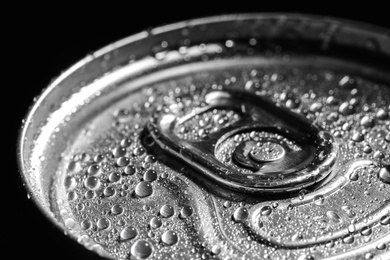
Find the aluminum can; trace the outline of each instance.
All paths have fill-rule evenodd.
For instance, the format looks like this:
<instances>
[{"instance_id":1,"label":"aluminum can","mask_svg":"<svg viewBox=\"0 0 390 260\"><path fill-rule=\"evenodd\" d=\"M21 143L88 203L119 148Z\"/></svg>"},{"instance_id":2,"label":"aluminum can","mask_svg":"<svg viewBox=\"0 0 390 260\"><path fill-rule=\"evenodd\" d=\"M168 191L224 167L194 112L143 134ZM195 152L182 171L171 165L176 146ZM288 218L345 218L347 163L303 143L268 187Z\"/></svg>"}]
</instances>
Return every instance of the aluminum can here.
<instances>
[{"instance_id":1,"label":"aluminum can","mask_svg":"<svg viewBox=\"0 0 390 260\"><path fill-rule=\"evenodd\" d=\"M19 159L23 179L29 194L45 217L83 248L95 252L96 256L111 259L338 259L390 259L390 66L390 30L354 22L320 17L289 14L243 14L198 19L157 28L128 37L104 48L87 57L66 71L47 87L32 107L24 123L19 142Z\"/></svg>"}]
</instances>

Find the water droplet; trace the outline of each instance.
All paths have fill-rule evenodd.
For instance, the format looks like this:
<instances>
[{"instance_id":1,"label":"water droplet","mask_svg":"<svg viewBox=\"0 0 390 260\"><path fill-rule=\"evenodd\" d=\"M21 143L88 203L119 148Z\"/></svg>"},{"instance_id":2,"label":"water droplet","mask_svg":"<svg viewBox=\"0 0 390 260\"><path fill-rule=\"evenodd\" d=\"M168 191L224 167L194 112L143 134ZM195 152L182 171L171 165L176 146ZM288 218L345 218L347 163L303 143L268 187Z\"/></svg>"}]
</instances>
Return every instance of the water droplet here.
<instances>
[{"instance_id":1,"label":"water droplet","mask_svg":"<svg viewBox=\"0 0 390 260\"><path fill-rule=\"evenodd\" d=\"M384 139L388 142L390 142L390 131L388 132L387 133Z\"/></svg>"},{"instance_id":2,"label":"water droplet","mask_svg":"<svg viewBox=\"0 0 390 260\"><path fill-rule=\"evenodd\" d=\"M95 191L91 190L87 190L89 191L86 191L84 196L85 196L86 199L93 199L96 195Z\"/></svg>"},{"instance_id":3,"label":"water droplet","mask_svg":"<svg viewBox=\"0 0 390 260\"><path fill-rule=\"evenodd\" d=\"M315 195L313 201L314 199L314 203L319 206L323 205L325 200L324 196L322 195Z\"/></svg>"},{"instance_id":4,"label":"water droplet","mask_svg":"<svg viewBox=\"0 0 390 260\"><path fill-rule=\"evenodd\" d=\"M364 135L363 137L362 133L358 132L355 132L352 136L352 138L351 139L356 142L360 142L364 140Z\"/></svg>"},{"instance_id":5,"label":"water droplet","mask_svg":"<svg viewBox=\"0 0 390 260\"><path fill-rule=\"evenodd\" d=\"M151 244L149 242L142 240L138 240L138 241L134 243L131 247L131 255L136 258L145 258L149 257L152 253L153 252L153 248Z\"/></svg>"},{"instance_id":6,"label":"water droplet","mask_svg":"<svg viewBox=\"0 0 390 260\"><path fill-rule=\"evenodd\" d=\"M380 223L383 225L389 225L390 223L390 216L383 216L382 218L381 216Z\"/></svg>"},{"instance_id":7,"label":"water droplet","mask_svg":"<svg viewBox=\"0 0 390 260\"><path fill-rule=\"evenodd\" d=\"M76 222L71 218L69 218L65 220L65 226L66 228L71 230L72 229L76 226Z\"/></svg>"},{"instance_id":8,"label":"water droplet","mask_svg":"<svg viewBox=\"0 0 390 260\"><path fill-rule=\"evenodd\" d=\"M151 182L157 179L157 172L155 170L151 169L148 170L144 173L143 178L146 182L147 181Z\"/></svg>"},{"instance_id":9,"label":"water droplet","mask_svg":"<svg viewBox=\"0 0 390 260\"><path fill-rule=\"evenodd\" d=\"M145 150L143 147L139 147L135 148L133 152L135 154L133 155L139 156L143 154L144 154Z\"/></svg>"},{"instance_id":10,"label":"water droplet","mask_svg":"<svg viewBox=\"0 0 390 260\"><path fill-rule=\"evenodd\" d=\"M70 201L71 202L76 200L78 196L76 192L75 191L71 191L67 194L67 198L69 202Z\"/></svg>"},{"instance_id":11,"label":"water droplet","mask_svg":"<svg viewBox=\"0 0 390 260\"><path fill-rule=\"evenodd\" d=\"M127 240L135 238L137 235L138 234L136 229L132 226L128 226L124 228L123 228L121 232L120 231L120 236L121 240Z\"/></svg>"},{"instance_id":12,"label":"water droplet","mask_svg":"<svg viewBox=\"0 0 390 260\"><path fill-rule=\"evenodd\" d=\"M311 255L305 255L307 254L299 256L297 260L315 260L315 258Z\"/></svg>"},{"instance_id":13,"label":"water droplet","mask_svg":"<svg viewBox=\"0 0 390 260\"><path fill-rule=\"evenodd\" d=\"M381 109L378 110L376 114L376 117L381 120L387 119L388 118L388 114L385 110L381 108Z\"/></svg>"},{"instance_id":14,"label":"water droplet","mask_svg":"<svg viewBox=\"0 0 390 260\"><path fill-rule=\"evenodd\" d=\"M352 171L349 177L350 180L353 181L357 181L359 179L359 175L358 171L354 170L355 171Z\"/></svg>"},{"instance_id":15,"label":"water droplet","mask_svg":"<svg viewBox=\"0 0 390 260\"><path fill-rule=\"evenodd\" d=\"M364 236L368 236L371 235L372 231L372 230L371 228L366 226L367 227L364 227L362 228L360 233Z\"/></svg>"},{"instance_id":16,"label":"water droplet","mask_svg":"<svg viewBox=\"0 0 390 260\"><path fill-rule=\"evenodd\" d=\"M261 208L260 212L262 216L267 216L271 214L272 212L272 208L269 206L265 206Z\"/></svg>"},{"instance_id":17,"label":"water droplet","mask_svg":"<svg viewBox=\"0 0 390 260\"><path fill-rule=\"evenodd\" d=\"M86 219L82 221L80 225L82 226L80 227L84 230L87 230L91 228L92 226L92 222L90 220Z\"/></svg>"},{"instance_id":18,"label":"water droplet","mask_svg":"<svg viewBox=\"0 0 390 260\"><path fill-rule=\"evenodd\" d=\"M124 210L122 206L118 204L116 204L111 207L111 212L112 214L117 215L122 214Z\"/></svg>"},{"instance_id":19,"label":"water droplet","mask_svg":"<svg viewBox=\"0 0 390 260\"><path fill-rule=\"evenodd\" d=\"M375 122L373 117L368 116L364 116L361 120L360 123L362 126L367 127L373 127Z\"/></svg>"},{"instance_id":20,"label":"water droplet","mask_svg":"<svg viewBox=\"0 0 390 260\"><path fill-rule=\"evenodd\" d=\"M326 100L326 104L331 105L337 105L339 101L338 99L333 96L329 96Z\"/></svg>"},{"instance_id":21,"label":"water droplet","mask_svg":"<svg viewBox=\"0 0 390 260\"><path fill-rule=\"evenodd\" d=\"M149 196L153 193L153 189L151 184L148 182L143 181L139 183L138 183L135 188L135 194L141 198Z\"/></svg>"},{"instance_id":22,"label":"water droplet","mask_svg":"<svg viewBox=\"0 0 390 260\"><path fill-rule=\"evenodd\" d=\"M131 145L132 141L130 139L126 138L122 139L120 142L120 146L125 147L129 147Z\"/></svg>"},{"instance_id":23,"label":"water droplet","mask_svg":"<svg viewBox=\"0 0 390 260\"><path fill-rule=\"evenodd\" d=\"M170 246L176 244L178 241L178 237L176 233L177 232L170 231L165 231L161 237L161 241L165 244Z\"/></svg>"},{"instance_id":24,"label":"water droplet","mask_svg":"<svg viewBox=\"0 0 390 260\"><path fill-rule=\"evenodd\" d=\"M95 164L93 164L89 166L87 170L87 172L90 176L91 175L97 176L101 174L101 170L99 165Z\"/></svg>"},{"instance_id":25,"label":"water droplet","mask_svg":"<svg viewBox=\"0 0 390 260\"><path fill-rule=\"evenodd\" d=\"M356 87L357 83L355 79L350 76L347 75L345 76L339 81L338 85L343 88L351 89Z\"/></svg>"},{"instance_id":26,"label":"water droplet","mask_svg":"<svg viewBox=\"0 0 390 260\"><path fill-rule=\"evenodd\" d=\"M144 160L144 161L148 163L152 163L156 162L156 160L155 156L151 155L147 155Z\"/></svg>"},{"instance_id":27,"label":"water droplet","mask_svg":"<svg viewBox=\"0 0 390 260\"><path fill-rule=\"evenodd\" d=\"M355 111L354 107L353 106L348 103L350 102L345 102L341 104L338 110L341 114L346 115L350 115L354 113Z\"/></svg>"},{"instance_id":28,"label":"water droplet","mask_svg":"<svg viewBox=\"0 0 390 260\"><path fill-rule=\"evenodd\" d=\"M220 254L221 250L220 246L218 245L214 245L211 250L212 254L216 255Z\"/></svg>"},{"instance_id":29,"label":"water droplet","mask_svg":"<svg viewBox=\"0 0 390 260\"><path fill-rule=\"evenodd\" d=\"M344 242L342 243L349 244L350 244L354 242L354 236L352 235L348 235L344 237L342 241Z\"/></svg>"},{"instance_id":30,"label":"water droplet","mask_svg":"<svg viewBox=\"0 0 390 260\"><path fill-rule=\"evenodd\" d=\"M322 108L322 104L318 102L314 102L316 103L311 104L309 108L310 111L314 113L317 112L319 112Z\"/></svg>"},{"instance_id":31,"label":"water droplet","mask_svg":"<svg viewBox=\"0 0 390 260\"><path fill-rule=\"evenodd\" d=\"M100 218L100 220L99 218L96 224L97 226L100 230L107 229L110 225L110 221L108 219L104 218Z\"/></svg>"},{"instance_id":32,"label":"water droplet","mask_svg":"<svg viewBox=\"0 0 390 260\"><path fill-rule=\"evenodd\" d=\"M226 201L223 203L223 207L226 208L230 208L232 206L232 202L230 201Z\"/></svg>"},{"instance_id":33,"label":"water droplet","mask_svg":"<svg viewBox=\"0 0 390 260\"><path fill-rule=\"evenodd\" d=\"M382 242L381 242L377 244L376 249L381 250L383 250L387 248L386 244Z\"/></svg>"},{"instance_id":34,"label":"water droplet","mask_svg":"<svg viewBox=\"0 0 390 260\"><path fill-rule=\"evenodd\" d=\"M121 174L118 172L112 172L109 176L109 181L113 183L114 182L118 182L121 178Z\"/></svg>"},{"instance_id":35,"label":"water droplet","mask_svg":"<svg viewBox=\"0 0 390 260\"><path fill-rule=\"evenodd\" d=\"M374 258L374 255L371 253L366 253L365 255L365 259L369 260Z\"/></svg>"},{"instance_id":36,"label":"water droplet","mask_svg":"<svg viewBox=\"0 0 390 260\"><path fill-rule=\"evenodd\" d=\"M298 108L300 104L300 100L298 99L288 99L286 102L286 107L289 108L293 109Z\"/></svg>"},{"instance_id":37,"label":"water droplet","mask_svg":"<svg viewBox=\"0 0 390 260\"><path fill-rule=\"evenodd\" d=\"M379 159L383 159L384 158L384 154L380 151L375 151L375 153L373 155L374 158Z\"/></svg>"},{"instance_id":38,"label":"water droplet","mask_svg":"<svg viewBox=\"0 0 390 260\"><path fill-rule=\"evenodd\" d=\"M97 177L93 176L90 176L86 178L84 182L84 186L89 189L92 190L96 190L100 188L101 183L99 179Z\"/></svg>"},{"instance_id":39,"label":"water droplet","mask_svg":"<svg viewBox=\"0 0 390 260\"><path fill-rule=\"evenodd\" d=\"M172 206L168 205L164 205L160 208L160 212L159 210L161 216L165 218L167 218L171 217L174 213L174 208Z\"/></svg>"},{"instance_id":40,"label":"water droplet","mask_svg":"<svg viewBox=\"0 0 390 260\"><path fill-rule=\"evenodd\" d=\"M161 227L162 223L161 219L160 219L157 217L153 217L150 221L150 226L153 228L157 228Z\"/></svg>"},{"instance_id":41,"label":"water droplet","mask_svg":"<svg viewBox=\"0 0 390 260\"><path fill-rule=\"evenodd\" d=\"M337 223L341 222L341 218L340 217L336 212L332 211L327 211L326 214L329 219L336 223Z\"/></svg>"},{"instance_id":42,"label":"water droplet","mask_svg":"<svg viewBox=\"0 0 390 260\"><path fill-rule=\"evenodd\" d=\"M125 167L124 173L127 175L134 175L132 174L136 173L136 167L133 165L129 165Z\"/></svg>"},{"instance_id":43,"label":"water droplet","mask_svg":"<svg viewBox=\"0 0 390 260\"><path fill-rule=\"evenodd\" d=\"M303 239L303 237L301 233L298 233L294 234L291 238L292 241L297 241Z\"/></svg>"},{"instance_id":44,"label":"water droplet","mask_svg":"<svg viewBox=\"0 0 390 260\"><path fill-rule=\"evenodd\" d=\"M248 215L248 212L246 208L244 207L240 207L238 208L234 211L233 218L236 222L241 222L247 219Z\"/></svg>"},{"instance_id":45,"label":"water droplet","mask_svg":"<svg viewBox=\"0 0 390 260\"><path fill-rule=\"evenodd\" d=\"M193 213L193 211L192 207L187 205L188 206L185 206L181 209L180 214L180 215L182 218L186 218L190 217Z\"/></svg>"},{"instance_id":46,"label":"water droplet","mask_svg":"<svg viewBox=\"0 0 390 260\"><path fill-rule=\"evenodd\" d=\"M381 181L387 184L390 184L390 165L387 165L383 167L379 170L378 176Z\"/></svg>"},{"instance_id":47,"label":"water droplet","mask_svg":"<svg viewBox=\"0 0 390 260\"><path fill-rule=\"evenodd\" d=\"M256 161L261 163L265 162L274 161L278 160L284 157L285 153L284 147L276 143L270 142L257 142L251 149L249 153L250 158Z\"/></svg>"},{"instance_id":48,"label":"water droplet","mask_svg":"<svg viewBox=\"0 0 390 260\"><path fill-rule=\"evenodd\" d=\"M115 195L116 191L114 187L110 186L109 186L105 188L104 187L103 193L106 197L110 197Z\"/></svg>"},{"instance_id":49,"label":"water droplet","mask_svg":"<svg viewBox=\"0 0 390 260\"><path fill-rule=\"evenodd\" d=\"M127 157L119 157L116 162L118 166L122 167L126 166L130 163L130 159Z\"/></svg>"},{"instance_id":50,"label":"water droplet","mask_svg":"<svg viewBox=\"0 0 390 260\"><path fill-rule=\"evenodd\" d=\"M122 147L117 147L112 150L112 154L116 157L121 157L125 155L126 153L126 148Z\"/></svg>"},{"instance_id":51,"label":"water droplet","mask_svg":"<svg viewBox=\"0 0 390 260\"><path fill-rule=\"evenodd\" d=\"M77 185L77 183L76 179L72 176L67 176L65 179L64 185L65 185L66 190L70 191L74 189Z\"/></svg>"},{"instance_id":52,"label":"water droplet","mask_svg":"<svg viewBox=\"0 0 390 260\"><path fill-rule=\"evenodd\" d=\"M348 227L349 234L350 233L354 233L356 230L356 228L354 224L350 224Z\"/></svg>"}]
</instances>

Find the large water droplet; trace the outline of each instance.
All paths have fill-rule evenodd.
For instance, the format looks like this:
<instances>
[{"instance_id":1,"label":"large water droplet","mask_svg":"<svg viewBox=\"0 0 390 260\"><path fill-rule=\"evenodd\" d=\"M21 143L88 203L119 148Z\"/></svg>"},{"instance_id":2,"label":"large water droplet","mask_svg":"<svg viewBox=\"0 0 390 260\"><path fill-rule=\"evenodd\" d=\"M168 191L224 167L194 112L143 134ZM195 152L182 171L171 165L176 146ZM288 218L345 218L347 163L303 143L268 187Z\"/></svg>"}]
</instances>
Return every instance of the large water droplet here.
<instances>
[{"instance_id":1,"label":"large water droplet","mask_svg":"<svg viewBox=\"0 0 390 260\"><path fill-rule=\"evenodd\" d=\"M178 241L178 237L176 233L177 232L170 231L165 231L161 237L161 241L165 244L170 246L176 244Z\"/></svg>"},{"instance_id":2,"label":"large water droplet","mask_svg":"<svg viewBox=\"0 0 390 260\"><path fill-rule=\"evenodd\" d=\"M387 165L383 167L379 170L378 176L381 181L385 183L390 184L390 165Z\"/></svg>"},{"instance_id":3,"label":"large water droplet","mask_svg":"<svg viewBox=\"0 0 390 260\"><path fill-rule=\"evenodd\" d=\"M157 179L157 172L155 170L151 169L148 170L144 173L143 178L146 182L147 181L151 182Z\"/></svg>"},{"instance_id":4,"label":"large water droplet","mask_svg":"<svg viewBox=\"0 0 390 260\"><path fill-rule=\"evenodd\" d=\"M272 208L269 206L265 206L261 208L260 212L262 216L267 216L271 214L272 212Z\"/></svg>"},{"instance_id":5,"label":"large water droplet","mask_svg":"<svg viewBox=\"0 0 390 260\"><path fill-rule=\"evenodd\" d=\"M356 80L352 77L348 75L345 76L340 80L338 84L340 87L350 89L355 88L357 84Z\"/></svg>"},{"instance_id":6,"label":"large water droplet","mask_svg":"<svg viewBox=\"0 0 390 260\"><path fill-rule=\"evenodd\" d=\"M160 215L165 218L167 218L171 217L174 213L174 208L172 206L168 205L163 205L160 209Z\"/></svg>"},{"instance_id":7,"label":"large water droplet","mask_svg":"<svg viewBox=\"0 0 390 260\"><path fill-rule=\"evenodd\" d=\"M101 183L99 179L97 177L93 176L90 176L86 178L84 182L84 186L89 189L92 190L96 190L100 188Z\"/></svg>"},{"instance_id":8,"label":"large water droplet","mask_svg":"<svg viewBox=\"0 0 390 260\"><path fill-rule=\"evenodd\" d=\"M360 233L364 236L368 236L372 233L372 229L369 227L364 227L362 228Z\"/></svg>"},{"instance_id":9,"label":"large water droplet","mask_svg":"<svg viewBox=\"0 0 390 260\"><path fill-rule=\"evenodd\" d=\"M153 193L153 189L151 184L148 182L143 181L139 183L138 183L136 187L135 188L135 194L141 198L149 196Z\"/></svg>"},{"instance_id":10,"label":"large water droplet","mask_svg":"<svg viewBox=\"0 0 390 260\"><path fill-rule=\"evenodd\" d=\"M181 209L180 214L181 217L183 218L187 218L191 216L193 212L193 211L192 207L187 205L188 206L185 206Z\"/></svg>"},{"instance_id":11,"label":"large water droplet","mask_svg":"<svg viewBox=\"0 0 390 260\"><path fill-rule=\"evenodd\" d=\"M67 176L65 179L65 180L64 184L66 189L69 191L73 190L77 186L77 182L75 178L72 176Z\"/></svg>"},{"instance_id":12,"label":"large water droplet","mask_svg":"<svg viewBox=\"0 0 390 260\"><path fill-rule=\"evenodd\" d=\"M97 164L93 164L89 166L87 170L87 172L90 176L91 175L97 176L101 174L101 170L99 165Z\"/></svg>"},{"instance_id":13,"label":"large water droplet","mask_svg":"<svg viewBox=\"0 0 390 260\"><path fill-rule=\"evenodd\" d=\"M332 211L327 211L326 214L329 219L336 223L337 223L341 222L341 218L340 217L336 212Z\"/></svg>"},{"instance_id":14,"label":"large water droplet","mask_svg":"<svg viewBox=\"0 0 390 260\"><path fill-rule=\"evenodd\" d=\"M107 229L110 225L110 221L108 219L104 218L100 218L100 220L99 218L96 224L97 226L100 230Z\"/></svg>"},{"instance_id":15,"label":"large water droplet","mask_svg":"<svg viewBox=\"0 0 390 260\"><path fill-rule=\"evenodd\" d=\"M355 111L354 107L353 106L348 103L350 102L345 102L341 104L338 111L342 114L345 115L350 115L354 113Z\"/></svg>"},{"instance_id":16,"label":"large water droplet","mask_svg":"<svg viewBox=\"0 0 390 260\"><path fill-rule=\"evenodd\" d=\"M130 159L127 157L119 157L116 162L118 166L122 167L126 166L130 163Z\"/></svg>"},{"instance_id":17,"label":"large water droplet","mask_svg":"<svg viewBox=\"0 0 390 260\"><path fill-rule=\"evenodd\" d=\"M136 173L136 167L133 165L129 165L125 167L124 173L127 175L134 175L132 174Z\"/></svg>"},{"instance_id":18,"label":"large water droplet","mask_svg":"<svg viewBox=\"0 0 390 260\"><path fill-rule=\"evenodd\" d=\"M248 215L248 212L246 208L244 207L240 207L238 208L234 211L233 218L236 222L241 222L247 219Z\"/></svg>"},{"instance_id":19,"label":"large water droplet","mask_svg":"<svg viewBox=\"0 0 390 260\"><path fill-rule=\"evenodd\" d=\"M352 235L348 235L344 237L342 241L344 242L342 243L349 244L350 244L354 242L354 236Z\"/></svg>"},{"instance_id":20,"label":"large water droplet","mask_svg":"<svg viewBox=\"0 0 390 260\"><path fill-rule=\"evenodd\" d=\"M157 228L161 227L162 223L161 219L160 219L157 217L153 217L150 221L150 223L149 223L152 228Z\"/></svg>"},{"instance_id":21,"label":"large water droplet","mask_svg":"<svg viewBox=\"0 0 390 260\"><path fill-rule=\"evenodd\" d=\"M135 238L137 235L137 231L134 227L130 226L126 226L128 227L123 228L121 232L120 231L120 236L121 240L127 240Z\"/></svg>"},{"instance_id":22,"label":"large water droplet","mask_svg":"<svg viewBox=\"0 0 390 260\"><path fill-rule=\"evenodd\" d=\"M325 200L324 196L322 195L315 195L313 201L314 199L314 203L319 206L323 205Z\"/></svg>"},{"instance_id":23,"label":"large water droplet","mask_svg":"<svg viewBox=\"0 0 390 260\"><path fill-rule=\"evenodd\" d=\"M111 212L112 214L117 215L122 214L124 210L122 206L118 204L116 204L111 207Z\"/></svg>"},{"instance_id":24,"label":"large water droplet","mask_svg":"<svg viewBox=\"0 0 390 260\"><path fill-rule=\"evenodd\" d=\"M126 153L126 148L122 147L117 147L113 149L112 154L116 157L121 157L125 155Z\"/></svg>"},{"instance_id":25,"label":"large water droplet","mask_svg":"<svg viewBox=\"0 0 390 260\"><path fill-rule=\"evenodd\" d=\"M381 216L380 223L383 225L389 225L390 223L390 216L383 216L382 218Z\"/></svg>"},{"instance_id":26,"label":"large water droplet","mask_svg":"<svg viewBox=\"0 0 390 260\"><path fill-rule=\"evenodd\" d=\"M131 255L136 258L140 258L143 259L148 257L152 254L153 250L153 249L152 245L148 242L144 240L137 240L131 247Z\"/></svg>"},{"instance_id":27,"label":"large water droplet","mask_svg":"<svg viewBox=\"0 0 390 260\"><path fill-rule=\"evenodd\" d=\"M381 242L377 244L376 249L380 250L384 250L388 247L387 246L385 243Z\"/></svg>"}]
</instances>

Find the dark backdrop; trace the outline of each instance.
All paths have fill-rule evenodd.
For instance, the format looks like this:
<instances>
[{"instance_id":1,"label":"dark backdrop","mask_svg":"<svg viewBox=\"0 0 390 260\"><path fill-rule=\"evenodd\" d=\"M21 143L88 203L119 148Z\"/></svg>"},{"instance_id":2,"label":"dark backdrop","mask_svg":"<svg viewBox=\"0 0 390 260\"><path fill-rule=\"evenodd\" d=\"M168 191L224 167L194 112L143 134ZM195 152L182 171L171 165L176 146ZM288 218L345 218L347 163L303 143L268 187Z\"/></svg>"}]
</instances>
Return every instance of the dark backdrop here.
<instances>
[{"instance_id":1,"label":"dark backdrop","mask_svg":"<svg viewBox=\"0 0 390 260\"><path fill-rule=\"evenodd\" d=\"M339 17L366 22L390 28L390 20L383 5L377 5L373 3L357 4L345 7L323 1L315 1L311 6L295 3L287 5L281 1L267 4L262 1L254 1L257 5L249 4L239 0L232 4L225 0L223 4L210 5L211 1L207 4L193 1L183 1L177 5L164 3L157 5L150 1L142 3L128 0L126 5L105 1L104 5L85 8L66 2L49 6L43 6L21 4L10 11L11 17L2 23L9 35L2 40L11 45L5 50L11 57L7 67L5 78L11 79L3 89L7 90L3 100L11 101L12 109L4 113L11 116L4 125L7 151L11 147L10 158L6 157L6 174L13 177L11 185L7 185L6 190L11 189L2 200L11 201L11 208L3 206L2 215L11 218L5 222L5 243L1 242L5 249L2 253L3 257L8 250L14 259L22 259L27 257L31 259L91 259L84 255L64 236L49 224L27 198L18 175L16 160L16 141L21 122L35 96L56 76L89 53L117 40L148 28L187 19L213 15L246 12L286 12L307 13ZM2 13L7 13L8 9L3 9ZM131 7L131 3L137 4Z\"/></svg>"}]
</instances>

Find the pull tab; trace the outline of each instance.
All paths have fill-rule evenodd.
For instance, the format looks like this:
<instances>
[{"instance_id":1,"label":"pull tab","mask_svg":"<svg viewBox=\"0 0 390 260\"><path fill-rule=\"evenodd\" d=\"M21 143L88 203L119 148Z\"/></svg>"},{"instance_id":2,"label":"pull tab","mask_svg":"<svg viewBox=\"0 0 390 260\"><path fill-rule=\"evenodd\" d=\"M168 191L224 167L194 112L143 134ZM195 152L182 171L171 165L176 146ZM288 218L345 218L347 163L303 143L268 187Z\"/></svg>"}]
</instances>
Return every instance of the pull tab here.
<instances>
[{"instance_id":1,"label":"pull tab","mask_svg":"<svg viewBox=\"0 0 390 260\"><path fill-rule=\"evenodd\" d=\"M208 93L205 97L205 105L194 109L183 115L171 110L158 115L147 124L147 129L154 142L161 150L183 161L198 171L206 177L213 180L218 184L238 191L252 193L273 193L288 192L301 189L322 180L330 173L337 156L337 147L332 136L327 132L312 124L305 118L258 96L244 92L243 91L216 91Z\"/></svg>"}]
</instances>

